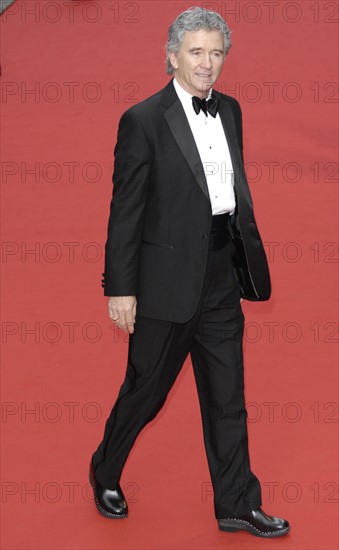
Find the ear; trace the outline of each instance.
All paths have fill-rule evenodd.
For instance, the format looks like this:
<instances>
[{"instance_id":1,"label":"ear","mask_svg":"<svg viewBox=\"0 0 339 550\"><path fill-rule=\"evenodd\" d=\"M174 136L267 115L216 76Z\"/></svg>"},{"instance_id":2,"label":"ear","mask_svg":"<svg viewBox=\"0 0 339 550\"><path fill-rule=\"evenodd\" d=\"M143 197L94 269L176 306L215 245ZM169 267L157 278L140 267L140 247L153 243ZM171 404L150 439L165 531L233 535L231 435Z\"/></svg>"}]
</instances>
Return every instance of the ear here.
<instances>
[{"instance_id":1,"label":"ear","mask_svg":"<svg viewBox=\"0 0 339 550\"><path fill-rule=\"evenodd\" d=\"M172 65L175 70L179 69L178 68L178 60L177 55L173 52L169 52L169 58Z\"/></svg>"}]
</instances>

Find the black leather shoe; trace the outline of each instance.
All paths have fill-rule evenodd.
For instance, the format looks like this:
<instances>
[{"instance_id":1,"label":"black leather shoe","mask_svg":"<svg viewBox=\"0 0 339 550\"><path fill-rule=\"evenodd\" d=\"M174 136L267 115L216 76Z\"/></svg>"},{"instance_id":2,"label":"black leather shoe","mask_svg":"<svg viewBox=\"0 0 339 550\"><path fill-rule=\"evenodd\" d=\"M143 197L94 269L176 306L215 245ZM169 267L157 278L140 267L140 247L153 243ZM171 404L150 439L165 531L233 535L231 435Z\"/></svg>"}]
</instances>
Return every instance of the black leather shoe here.
<instances>
[{"instance_id":1,"label":"black leather shoe","mask_svg":"<svg viewBox=\"0 0 339 550\"><path fill-rule=\"evenodd\" d=\"M113 519L126 518L128 515L128 506L120 486L119 482L114 490L108 489L104 487L96 480L93 467L93 458L90 463L89 474L89 480L93 490L95 503L99 512L106 517Z\"/></svg>"},{"instance_id":2,"label":"black leather shoe","mask_svg":"<svg viewBox=\"0 0 339 550\"><path fill-rule=\"evenodd\" d=\"M286 535L290 530L290 526L287 520L280 518L268 515L259 506L259 508L242 516L230 517L223 519L218 519L219 529L223 531L234 532L241 530L247 531L256 536L270 538Z\"/></svg>"}]
</instances>

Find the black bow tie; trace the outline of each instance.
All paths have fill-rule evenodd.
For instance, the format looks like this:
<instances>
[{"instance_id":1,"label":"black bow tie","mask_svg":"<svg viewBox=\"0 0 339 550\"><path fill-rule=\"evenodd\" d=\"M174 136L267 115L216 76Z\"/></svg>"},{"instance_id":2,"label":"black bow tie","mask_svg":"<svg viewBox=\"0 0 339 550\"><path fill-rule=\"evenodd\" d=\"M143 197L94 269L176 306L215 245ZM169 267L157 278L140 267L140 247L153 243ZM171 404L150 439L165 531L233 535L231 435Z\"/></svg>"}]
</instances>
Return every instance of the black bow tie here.
<instances>
[{"instance_id":1,"label":"black bow tie","mask_svg":"<svg viewBox=\"0 0 339 550\"><path fill-rule=\"evenodd\" d=\"M206 98L202 99L196 96L192 96L192 102L195 113L198 115L201 109L207 117L207 111L214 119L218 111L219 105L219 99L212 91L212 95L210 99L206 101Z\"/></svg>"}]
</instances>

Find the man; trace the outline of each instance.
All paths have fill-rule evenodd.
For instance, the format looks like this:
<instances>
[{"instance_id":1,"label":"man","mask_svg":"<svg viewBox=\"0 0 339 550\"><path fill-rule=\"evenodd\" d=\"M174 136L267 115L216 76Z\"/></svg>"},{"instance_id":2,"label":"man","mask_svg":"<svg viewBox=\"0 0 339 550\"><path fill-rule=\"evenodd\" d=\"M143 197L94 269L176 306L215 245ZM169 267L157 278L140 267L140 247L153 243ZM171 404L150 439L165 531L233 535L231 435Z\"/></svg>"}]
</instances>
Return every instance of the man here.
<instances>
[{"instance_id":1,"label":"man","mask_svg":"<svg viewBox=\"0 0 339 550\"><path fill-rule=\"evenodd\" d=\"M250 469L244 392L242 343L244 320L240 299L267 300L270 295L270 281L266 257L254 217L251 198L243 166L241 111L237 100L211 90L219 76L231 44L229 28L219 14L200 8L191 8L178 16L170 28L167 47L167 72L175 76L163 90L127 110L121 118L115 150L114 183L105 254L104 293L108 297L109 316L116 325L130 334L126 375L115 404L107 421L103 440L94 454L90 466L90 478L98 511L110 519L128 516L128 507L119 483L122 470L135 439L142 429L161 409L186 357L190 352L200 402L205 445L214 493L214 509L219 528L224 531L246 530L256 536L274 537L286 534L290 528L286 520L268 515L261 509L261 490L259 481Z\"/></svg>"}]
</instances>

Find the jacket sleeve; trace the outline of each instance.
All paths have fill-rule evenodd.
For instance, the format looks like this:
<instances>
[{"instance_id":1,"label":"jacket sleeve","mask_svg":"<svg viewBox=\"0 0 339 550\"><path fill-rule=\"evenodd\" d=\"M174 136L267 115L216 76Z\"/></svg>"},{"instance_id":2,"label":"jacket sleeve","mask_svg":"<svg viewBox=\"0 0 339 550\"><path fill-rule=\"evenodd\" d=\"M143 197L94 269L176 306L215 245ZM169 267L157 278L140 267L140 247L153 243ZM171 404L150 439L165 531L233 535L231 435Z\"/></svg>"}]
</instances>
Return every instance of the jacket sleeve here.
<instances>
[{"instance_id":1,"label":"jacket sleeve","mask_svg":"<svg viewBox=\"0 0 339 550\"><path fill-rule=\"evenodd\" d=\"M139 254L148 189L151 163L152 159L151 148L144 130L135 112L132 107L122 115L119 125L117 142L114 151L113 188L105 249L105 268L102 284L105 296L127 296L136 294L137 288Z\"/></svg>"}]
</instances>

